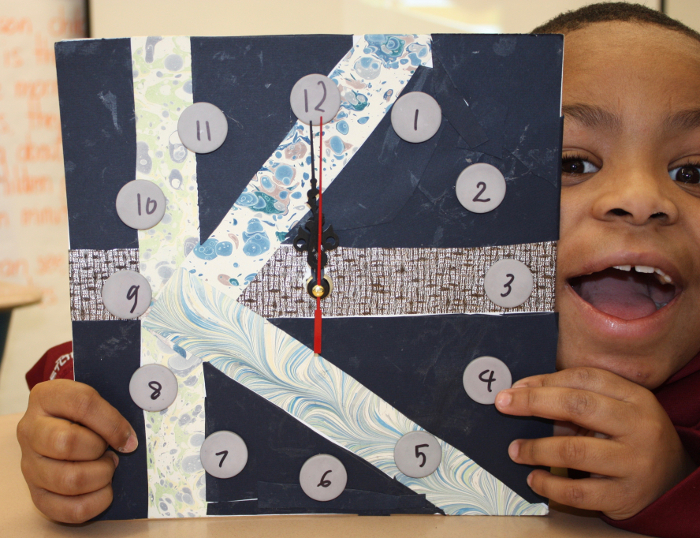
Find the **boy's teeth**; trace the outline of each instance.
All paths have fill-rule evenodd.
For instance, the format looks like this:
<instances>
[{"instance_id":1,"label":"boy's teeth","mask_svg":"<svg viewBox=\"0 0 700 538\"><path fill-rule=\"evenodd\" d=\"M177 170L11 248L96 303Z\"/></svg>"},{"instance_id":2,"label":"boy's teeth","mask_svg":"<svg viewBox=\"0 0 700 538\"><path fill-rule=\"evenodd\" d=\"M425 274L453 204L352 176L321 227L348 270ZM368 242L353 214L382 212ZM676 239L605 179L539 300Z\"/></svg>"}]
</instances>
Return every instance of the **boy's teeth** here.
<instances>
[{"instance_id":1,"label":"boy's teeth","mask_svg":"<svg viewBox=\"0 0 700 538\"><path fill-rule=\"evenodd\" d=\"M665 284L671 284L672 280L670 276L666 274L662 271L656 267L655 272L659 281Z\"/></svg>"},{"instance_id":2,"label":"boy's teeth","mask_svg":"<svg viewBox=\"0 0 700 538\"><path fill-rule=\"evenodd\" d=\"M672 284L673 282L670 276L666 274L660 269L649 266L634 265L635 271L642 273L649 273L647 274L655 273L660 283L665 284ZM617 270L626 271L631 271L633 266L631 265L617 265L612 267Z\"/></svg>"}]
</instances>

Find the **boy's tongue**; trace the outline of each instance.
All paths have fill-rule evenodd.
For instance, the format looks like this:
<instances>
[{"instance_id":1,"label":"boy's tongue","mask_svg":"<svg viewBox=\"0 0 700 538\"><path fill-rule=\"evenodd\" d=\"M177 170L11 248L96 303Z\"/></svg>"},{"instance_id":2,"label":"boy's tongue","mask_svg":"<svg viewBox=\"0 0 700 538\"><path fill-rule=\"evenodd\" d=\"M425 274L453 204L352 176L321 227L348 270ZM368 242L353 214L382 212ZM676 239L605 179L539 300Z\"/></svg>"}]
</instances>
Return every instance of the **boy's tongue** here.
<instances>
[{"instance_id":1,"label":"boy's tongue","mask_svg":"<svg viewBox=\"0 0 700 538\"><path fill-rule=\"evenodd\" d=\"M654 313L657 309L655 301L661 305L670 301L674 295L674 285L661 285L654 275L637 273L633 271L628 272L611 269L607 270L578 278L572 280L572 287L582 298L604 313L626 320L633 320L645 317Z\"/></svg>"}]
</instances>

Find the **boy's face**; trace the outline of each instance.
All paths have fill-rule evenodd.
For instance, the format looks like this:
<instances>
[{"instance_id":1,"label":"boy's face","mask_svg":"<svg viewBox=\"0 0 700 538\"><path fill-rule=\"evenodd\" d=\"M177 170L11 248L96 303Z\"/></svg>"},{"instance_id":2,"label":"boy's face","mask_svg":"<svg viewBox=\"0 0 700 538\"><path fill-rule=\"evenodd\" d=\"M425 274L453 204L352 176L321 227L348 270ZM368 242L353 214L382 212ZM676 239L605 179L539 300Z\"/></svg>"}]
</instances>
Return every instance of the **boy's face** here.
<instances>
[{"instance_id":1,"label":"boy's face","mask_svg":"<svg viewBox=\"0 0 700 538\"><path fill-rule=\"evenodd\" d=\"M700 43L682 34L655 26L616 22L594 24L566 35L563 93L564 126L561 225L559 251L557 307L560 313L559 367L588 366L609 370L651 389L657 387L700 352Z\"/></svg>"}]
</instances>

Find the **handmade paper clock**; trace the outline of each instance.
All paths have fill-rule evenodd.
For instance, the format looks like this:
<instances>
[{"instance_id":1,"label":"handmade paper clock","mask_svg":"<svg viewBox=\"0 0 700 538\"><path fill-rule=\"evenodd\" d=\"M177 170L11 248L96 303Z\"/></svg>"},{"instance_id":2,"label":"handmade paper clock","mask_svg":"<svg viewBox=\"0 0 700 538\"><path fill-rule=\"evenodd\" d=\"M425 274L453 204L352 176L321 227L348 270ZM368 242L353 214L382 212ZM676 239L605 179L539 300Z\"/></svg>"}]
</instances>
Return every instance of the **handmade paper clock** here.
<instances>
[{"instance_id":1,"label":"handmade paper clock","mask_svg":"<svg viewBox=\"0 0 700 538\"><path fill-rule=\"evenodd\" d=\"M547 513L547 503L525 484L530 468L510 462L506 450L512 439L552 435L547 421L504 416L493 405L496 393L521 377L554 371L558 322L553 311L561 145L560 103L562 44L561 36L368 35L364 36L158 37L61 42L56 48L70 228L70 281L76 379L96 387L134 426L140 445L134 454L122 455L113 480L114 502L101 518L194 517L209 515L309 513L410 513L536 515Z\"/></svg>"}]
</instances>

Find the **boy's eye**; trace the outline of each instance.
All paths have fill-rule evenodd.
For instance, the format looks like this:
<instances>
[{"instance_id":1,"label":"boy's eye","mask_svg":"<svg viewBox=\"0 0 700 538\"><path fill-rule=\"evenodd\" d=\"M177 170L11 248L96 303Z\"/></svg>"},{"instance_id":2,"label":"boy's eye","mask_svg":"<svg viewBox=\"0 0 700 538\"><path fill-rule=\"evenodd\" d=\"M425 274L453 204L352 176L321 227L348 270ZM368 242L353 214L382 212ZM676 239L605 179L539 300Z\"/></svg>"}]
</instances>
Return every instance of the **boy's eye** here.
<instances>
[{"instance_id":1,"label":"boy's eye","mask_svg":"<svg viewBox=\"0 0 700 538\"><path fill-rule=\"evenodd\" d=\"M594 173L600 170L597 166L586 160L578 157L566 157L562 159L562 174L577 175Z\"/></svg>"},{"instance_id":2,"label":"boy's eye","mask_svg":"<svg viewBox=\"0 0 700 538\"><path fill-rule=\"evenodd\" d=\"M700 166L696 166L689 164L688 164L669 170L669 174L672 180L690 184L698 184L700 181Z\"/></svg>"}]
</instances>

